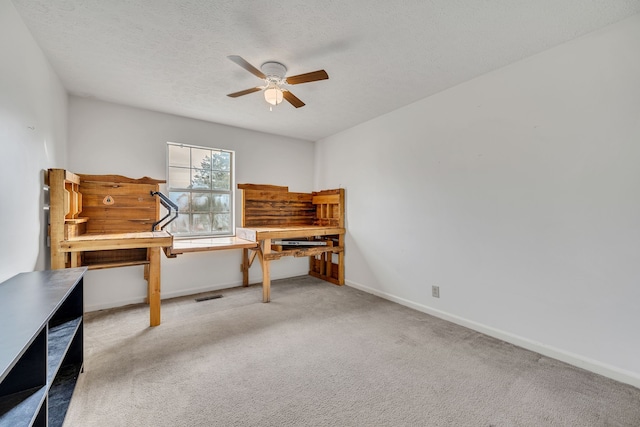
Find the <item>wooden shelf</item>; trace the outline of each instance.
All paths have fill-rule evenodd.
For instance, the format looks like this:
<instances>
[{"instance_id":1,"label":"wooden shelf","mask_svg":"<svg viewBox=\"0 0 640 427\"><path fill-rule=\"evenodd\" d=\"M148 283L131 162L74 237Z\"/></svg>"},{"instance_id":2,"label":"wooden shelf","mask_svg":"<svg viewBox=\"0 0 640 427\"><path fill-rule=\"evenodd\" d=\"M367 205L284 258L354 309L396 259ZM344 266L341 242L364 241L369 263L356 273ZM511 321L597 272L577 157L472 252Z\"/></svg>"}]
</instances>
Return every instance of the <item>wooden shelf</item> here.
<instances>
[{"instance_id":1,"label":"wooden shelf","mask_svg":"<svg viewBox=\"0 0 640 427\"><path fill-rule=\"evenodd\" d=\"M340 247L332 247L328 246L316 247L299 247L287 249L282 247L281 245L272 245L272 249L274 252L264 255L264 260L275 260L285 256L303 257L314 256L326 253L338 253L343 252L344 248Z\"/></svg>"},{"instance_id":2,"label":"wooden shelf","mask_svg":"<svg viewBox=\"0 0 640 427\"><path fill-rule=\"evenodd\" d=\"M145 259L140 261L132 261L110 262L92 264L88 264L87 266L89 270L93 270L110 268L123 267L142 265L148 265L151 263Z\"/></svg>"},{"instance_id":3,"label":"wooden shelf","mask_svg":"<svg viewBox=\"0 0 640 427\"><path fill-rule=\"evenodd\" d=\"M84 223L88 222L89 218L83 217L78 217L80 218L65 219L65 223L68 224L77 224Z\"/></svg>"}]
</instances>

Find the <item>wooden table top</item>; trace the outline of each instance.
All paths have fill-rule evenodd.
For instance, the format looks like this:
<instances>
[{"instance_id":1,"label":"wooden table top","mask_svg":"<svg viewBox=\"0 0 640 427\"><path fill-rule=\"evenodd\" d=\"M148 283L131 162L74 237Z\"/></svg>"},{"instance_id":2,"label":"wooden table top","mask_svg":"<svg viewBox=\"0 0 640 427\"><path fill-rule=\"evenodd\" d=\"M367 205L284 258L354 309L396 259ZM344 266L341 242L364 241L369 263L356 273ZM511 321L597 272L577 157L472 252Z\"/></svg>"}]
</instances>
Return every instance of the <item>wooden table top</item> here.
<instances>
[{"instance_id":1,"label":"wooden table top","mask_svg":"<svg viewBox=\"0 0 640 427\"><path fill-rule=\"evenodd\" d=\"M147 232L116 233L98 234L84 234L72 237L59 243L62 251L67 252L92 251L101 250L143 248L160 247L170 247L173 243L173 236L165 231L151 231Z\"/></svg>"},{"instance_id":2,"label":"wooden table top","mask_svg":"<svg viewBox=\"0 0 640 427\"><path fill-rule=\"evenodd\" d=\"M174 240L173 245L170 249L170 255L176 255L186 253L234 249L251 248L256 248L258 243L236 237L214 237L212 238L178 239Z\"/></svg>"},{"instance_id":3,"label":"wooden table top","mask_svg":"<svg viewBox=\"0 0 640 427\"><path fill-rule=\"evenodd\" d=\"M345 228L329 226L315 226L303 225L301 226L291 226L277 227L273 226L265 227L240 227L236 229L236 234L240 237L247 240L256 241L278 238L282 239L291 238L296 238L346 234Z\"/></svg>"}]
</instances>

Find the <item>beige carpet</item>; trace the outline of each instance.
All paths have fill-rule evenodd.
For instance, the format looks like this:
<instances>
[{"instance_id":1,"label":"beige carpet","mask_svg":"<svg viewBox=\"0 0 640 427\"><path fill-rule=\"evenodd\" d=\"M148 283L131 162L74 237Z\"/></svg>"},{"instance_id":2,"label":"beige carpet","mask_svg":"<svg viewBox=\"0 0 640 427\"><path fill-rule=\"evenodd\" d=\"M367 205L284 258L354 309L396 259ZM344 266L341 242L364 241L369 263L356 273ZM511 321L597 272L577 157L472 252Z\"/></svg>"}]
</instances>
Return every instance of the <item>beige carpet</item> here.
<instances>
[{"instance_id":1,"label":"beige carpet","mask_svg":"<svg viewBox=\"0 0 640 427\"><path fill-rule=\"evenodd\" d=\"M85 371L80 377L64 427L119 426L542 426L640 426L640 390L545 357L348 287L338 287L307 276L273 282L272 303L262 304L260 286L220 291L225 297L198 303L188 297L162 302L162 325L149 329L147 306L135 306L87 314L85 329Z\"/></svg>"}]
</instances>

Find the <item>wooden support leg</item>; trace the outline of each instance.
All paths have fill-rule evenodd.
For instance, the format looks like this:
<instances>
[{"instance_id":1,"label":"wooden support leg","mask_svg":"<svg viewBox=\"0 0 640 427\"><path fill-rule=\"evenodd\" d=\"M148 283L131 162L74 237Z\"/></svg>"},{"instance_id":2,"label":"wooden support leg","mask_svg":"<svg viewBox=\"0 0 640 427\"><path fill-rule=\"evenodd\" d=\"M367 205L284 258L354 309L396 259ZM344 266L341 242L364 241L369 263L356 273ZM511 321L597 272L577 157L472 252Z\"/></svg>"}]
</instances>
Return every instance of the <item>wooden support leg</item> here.
<instances>
[{"instance_id":1,"label":"wooden support leg","mask_svg":"<svg viewBox=\"0 0 640 427\"><path fill-rule=\"evenodd\" d=\"M144 278L149 284L149 273L150 271L149 264L145 264L144 267ZM147 295L145 299L145 304L150 304L150 295L151 287L147 285ZM150 251L151 250L147 249L147 260L151 259L150 258Z\"/></svg>"},{"instance_id":2,"label":"wooden support leg","mask_svg":"<svg viewBox=\"0 0 640 427\"><path fill-rule=\"evenodd\" d=\"M150 309L150 326L156 326L160 324L160 292L161 288L160 277L160 247L149 248L150 255L149 260L148 296Z\"/></svg>"},{"instance_id":3,"label":"wooden support leg","mask_svg":"<svg viewBox=\"0 0 640 427\"><path fill-rule=\"evenodd\" d=\"M326 261L325 259L326 264L325 269L325 273L328 278L332 278L332 264L333 254L330 252L328 252L324 254L326 257Z\"/></svg>"},{"instance_id":4,"label":"wooden support leg","mask_svg":"<svg viewBox=\"0 0 640 427\"><path fill-rule=\"evenodd\" d=\"M260 262L262 265L262 260L261 255L262 253L260 248L255 249L243 249L243 263L241 266L243 273L243 286L249 286L249 271L256 257L259 256Z\"/></svg>"},{"instance_id":5,"label":"wooden support leg","mask_svg":"<svg viewBox=\"0 0 640 427\"><path fill-rule=\"evenodd\" d=\"M81 253L79 252L71 252L70 255L70 267L72 268L81 266Z\"/></svg>"},{"instance_id":6,"label":"wooden support leg","mask_svg":"<svg viewBox=\"0 0 640 427\"><path fill-rule=\"evenodd\" d=\"M249 249L244 248L242 251L243 252L242 265L241 265L243 276L243 286L246 287L249 285Z\"/></svg>"},{"instance_id":7,"label":"wooden support leg","mask_svg":"<svg viewBox=\"0 0 640 427\"><path fill-rule=\"evenodd\" d=\"M338 281L339 285L344 285L345 281L344 261L344 246L345 236L346 235L343 234L339 235L339 246L343 249L342 251L338 253Z\"/></svg>"},{"instance_id":8,"label":"wooden support leg","mask_svg":"<svg viewBox=\"0 0 640 427\"><path fill-rule=\"evenodd\" d=\"M327 255L326 253L322 253L320 256L319 275L324 276L326 275L325 269L326 265L326 259Z\"/></svg>"},{"instance_id":9,"label":"wooden support leg","mask_svg":"<svg viewBox=\"0 0 640 427\"><path fill-rule=\"evenodd\" d=\"M263 302L267 304L270 300L270 260L266 259L271 252L271 239L264 239L262 246L262 257L261 257L263 277L263 285L262 283L263 291Z\"/></svg>"},{"instance_id":10,"label":"wooden support leg","mask_svg":"<svg viewBox=\"0 0 640 427\"><path fill-rule=\"evenodd\" d=\"M61 169L51 169L48 173L49 195L50 201L49 216L49 232L51 251L51 269L59 269L66 268L66 260L67 255L60 249L60 242L65 240L65 218L66 206L64 194L65 194L65 171Z\"/></svg>"}]
</instances>

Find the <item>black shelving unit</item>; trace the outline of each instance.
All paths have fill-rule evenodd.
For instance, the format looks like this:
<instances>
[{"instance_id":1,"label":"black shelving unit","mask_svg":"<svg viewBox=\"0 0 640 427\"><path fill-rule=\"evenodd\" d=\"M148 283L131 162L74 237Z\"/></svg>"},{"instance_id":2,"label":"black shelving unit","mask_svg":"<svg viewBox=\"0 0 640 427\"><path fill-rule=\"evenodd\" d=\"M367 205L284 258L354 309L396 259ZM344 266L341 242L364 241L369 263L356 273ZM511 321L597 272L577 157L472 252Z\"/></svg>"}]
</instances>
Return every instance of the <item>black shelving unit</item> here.
<instances>
[{"instance_id":1,"label":"black shelving unit","mask_svg":"<svg viewBox=\"0 0 640 427\"><path fill-rule=\"evenodd\" d=\"M83 367L83 277L87 268L78 268L42 271L18 274L0 285L0 427L40 426L61 427L79 374Z\"/></svg>"}]
</instances>

